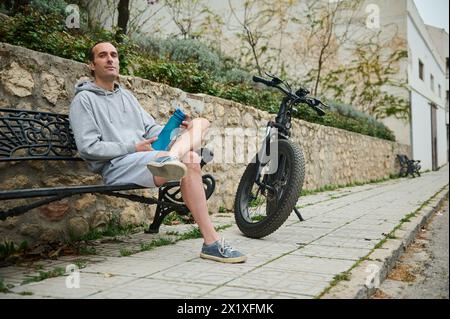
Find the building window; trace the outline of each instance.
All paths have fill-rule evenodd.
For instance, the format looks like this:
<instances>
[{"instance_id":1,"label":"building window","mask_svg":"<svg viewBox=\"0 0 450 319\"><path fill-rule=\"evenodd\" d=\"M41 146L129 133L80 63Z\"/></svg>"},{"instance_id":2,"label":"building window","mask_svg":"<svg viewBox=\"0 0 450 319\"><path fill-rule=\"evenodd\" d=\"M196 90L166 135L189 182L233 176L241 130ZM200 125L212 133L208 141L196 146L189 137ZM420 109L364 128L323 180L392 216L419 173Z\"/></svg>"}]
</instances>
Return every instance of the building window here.
<instances>
[{"instance_id":1,"label":"building window","mask_svg":"<svg viewBox=\"0 0 450 319\"><path fill-rule=\"evenodd\" d=\"M419 59L419 78L422 80L424 80L424 66L423 62Z\"/></svg>"},{"instance_id":2,"label":"building window","mask_svg":"<svg viewBox=\"0 0 450 319\"><path fill-rule=\"evenodd\" d=\"M441 97L441 86L439 83L438 88L438 95L440 99Z\"/></svg>"},{"instance_id":3,"label":"building window","mask_svg":"<svg viewBox=\"0 0 450 319\"><path fill-rule=\"evenodd\" d=\"M430 87L433 92L434 92L434 77L431 73L430 75Z\"/></svg>"}]
</instances>

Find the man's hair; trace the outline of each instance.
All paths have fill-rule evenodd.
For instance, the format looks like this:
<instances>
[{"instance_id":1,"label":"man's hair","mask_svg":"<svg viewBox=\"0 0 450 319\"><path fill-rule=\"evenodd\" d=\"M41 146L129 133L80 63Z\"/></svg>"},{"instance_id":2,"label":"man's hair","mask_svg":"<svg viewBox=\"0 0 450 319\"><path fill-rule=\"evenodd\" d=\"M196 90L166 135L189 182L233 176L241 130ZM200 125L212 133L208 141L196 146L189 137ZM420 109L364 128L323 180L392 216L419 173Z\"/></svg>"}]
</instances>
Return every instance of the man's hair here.
<instances>
[{"instance_id":1,"label":"man's hair","mask_svg":"<svg viewBox=\"0 0 450 319\"><path fill-rule=\"evenodd\" d=\"M98 41L89 49L88 56L89 62L94 62L95 58L95 54L94 54L93 50L95 46L101 43L112 43L108 41ZM92 69L91 72L91 76L95 77L95 73Z\"/></svg>"}]
</instances>

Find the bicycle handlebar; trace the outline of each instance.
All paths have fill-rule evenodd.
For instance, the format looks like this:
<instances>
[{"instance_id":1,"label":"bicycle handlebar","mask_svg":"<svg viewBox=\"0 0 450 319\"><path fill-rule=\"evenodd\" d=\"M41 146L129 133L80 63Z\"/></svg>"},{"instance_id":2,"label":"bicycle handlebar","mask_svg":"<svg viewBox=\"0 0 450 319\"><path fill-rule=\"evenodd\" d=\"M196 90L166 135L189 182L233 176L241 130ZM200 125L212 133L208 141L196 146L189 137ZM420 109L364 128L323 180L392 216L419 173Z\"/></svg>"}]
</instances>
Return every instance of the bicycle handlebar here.
<instances>
[{"instance_id":1,"label":"bicycle handlebar","mask_svg":"<svg viewBox=\"0 0 450 319\"><path fill-rule=\"evenodd\" d=\"M262 83L268 86L273 86L272 82L270 81L268 81L263 78L257 76L253 76L253 81L257 83Z\"/></svg>"},{"instance_id":2,"label":"bicycle handlebar","mask_svg":"<svg viewBox=\"0 0 450 319\"><path fill-rule=\"evenodd\" d=\"M314 98L304 98L304 103L311 107L317 112L319 116L323 116L327 113L319 106L322 105L325 107L329 107L319 100Z\"/></svg>"},{"instance_id":3,"label":"bicycle handlebar","mask_svg":"<svg viewBox=\"0 0 450 319\"><path fill-rule=\"evenodd\" d=\"M262 83L270 87L273 87L279 89L295 102L305 103L312 108L317 112L320 117L326 114L325 111L318 105L322 105L325 107L329 107L319 100L315 98L307 97L300 97L293 93L279 86L279 84L284 83L283 81L275 77L272 77L272 81L269 81L263 78L257 76L253 76L253 81L257 83Z\"/></svg>"}]
</instances>

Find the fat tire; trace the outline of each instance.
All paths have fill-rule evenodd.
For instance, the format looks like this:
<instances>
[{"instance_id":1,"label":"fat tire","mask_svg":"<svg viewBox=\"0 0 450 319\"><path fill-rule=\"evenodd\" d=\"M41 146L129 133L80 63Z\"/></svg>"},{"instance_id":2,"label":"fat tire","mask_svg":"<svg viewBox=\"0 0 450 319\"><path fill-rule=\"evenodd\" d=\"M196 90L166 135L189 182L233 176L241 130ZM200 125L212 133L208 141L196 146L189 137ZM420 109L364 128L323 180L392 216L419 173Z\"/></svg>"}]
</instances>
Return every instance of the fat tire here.
<instances>
[{"instance_id":1,"label":"fat tire","mask_svg":"<svg viewBox=\"0 0 450 319\"><path fill-rule=\"evenodd\" d=\"M244 193L251 190L256 176L256 163L250 163L246 168L241 179L235 196L234 211L236 223L239 228L244 235L251 238L262 238L271 234L277 230L287 219L293 210L298 200L303 185L305 173L305 162L303 153L300 147L296 144L289 140L278 140L278 153L283 152L290 160L291 170L290 175L282 195L280 199L277 211L273 212L267 214L266 218L256 223L250 223L243 218L243 213L241 203L248 195Z\"/></svg>"}]
</instances>

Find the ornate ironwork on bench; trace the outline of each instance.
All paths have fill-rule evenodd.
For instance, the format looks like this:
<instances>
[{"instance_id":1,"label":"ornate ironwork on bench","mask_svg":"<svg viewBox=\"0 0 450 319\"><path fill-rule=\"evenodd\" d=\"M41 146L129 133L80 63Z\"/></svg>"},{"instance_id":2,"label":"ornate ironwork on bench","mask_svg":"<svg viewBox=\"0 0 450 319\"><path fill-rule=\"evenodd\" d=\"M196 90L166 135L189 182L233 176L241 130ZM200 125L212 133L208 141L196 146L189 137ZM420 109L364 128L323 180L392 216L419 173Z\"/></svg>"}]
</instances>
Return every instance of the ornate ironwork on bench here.
<instances>
[{"instance_id":1,"label":"ornate ironwork on bench","mask_svg":"<svg viewBox=\"0 0 450 319\"><path fill-rule=\"evenodd\" d=\"M38 160L51 161L55 160L74 161L83 161L78 155L74 138L67 115L35 111L0 108L0 162L11 161L21 161ZM172 212L185 216L189 211L182 199L179 181L171 181L159 187L158 199L134 194L121 193L120 191L136 190L146 188L135 184L114 185L66 186L47 188L18 189L10 190L0 190L0 201L27 198L41 198L30 204L15 207L5 211L0 208L0 221L8 217L22 214L34 208L78 194L95 193L124 198L137 202L157 205L154 220L146 232L157 233L161 224L166 216ZM209 174L202 175L206 198L209 199L215 188L215 178ZM213 159L213 153L207 149L201 149L200 154L202 158L201 167Z\"/></svg>"}]
</instances>

